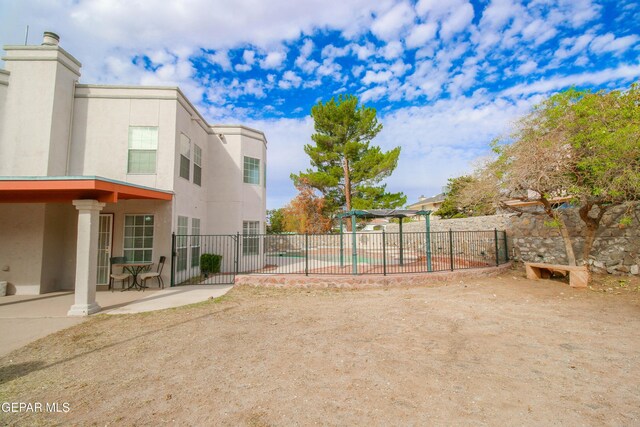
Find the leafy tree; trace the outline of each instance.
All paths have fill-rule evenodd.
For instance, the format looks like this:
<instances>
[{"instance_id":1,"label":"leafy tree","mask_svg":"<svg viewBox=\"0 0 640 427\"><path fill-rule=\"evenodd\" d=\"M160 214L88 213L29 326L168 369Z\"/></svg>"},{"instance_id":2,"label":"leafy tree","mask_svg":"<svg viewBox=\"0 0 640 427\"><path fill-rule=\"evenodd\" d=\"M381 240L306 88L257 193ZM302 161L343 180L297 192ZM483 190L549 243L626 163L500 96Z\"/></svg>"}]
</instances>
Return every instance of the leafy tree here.
<instances>
[{"instance_id":1,"label":"leafy tree","mask_svg":"<svg viewBox=\"0 0 640 427\"><path fill-rule=\"evenodd\" d=\"M440 207L434 214L446 219L453 218L462 218L472 216L490 215L495 213L495 207L491 204L483 203L463 204L460 198L461 193L467 185L473 184L476 179L471 176L466 175L455 178L448 179L448 183L445 192L445 199Z\"/></svg>"},{"instance_id":2,"label":"leafy tree","mask_svg":"<svg viewBox=\"0 0 640 427\"><path fill-rule=\"evenodd\" d=\"M596 233L606 212L615 206L638 200L640 196L640 85L634 84L626 91L597 92L570 90L554 95L534 108L532 112L519 121L509 143L493 145L498 157L480 168L476 174L477 184L466 187L464 199L499 204L503 207L524 212L505 203L508 200L534 201L542 205L542 214L551 218L547 223L558 228L563 238L569 264L576 265L576 259L572 241L563 218L556 209L558 198L568 199L577 208L581 219L585 226L581 231L584 242L581 262L587 263ZM626 215L620 222L628 222Z\"/></svg>"},{"instance_id":3,"label":"leafy tree","mask_svg":"<svg viewBox=\"0 0 640 427\"><path fill-rule=\"evenodd\" d=\"M358 98L350 95L340 95L337 101L333 98L325 104L320 102L312 108L311 114L314 120L315 132L312 136L313 144L305 145L304 150L309 156L313 169L290 175L297 185L302 181L309 186L318 190L324 196L326 212L335 213L343 207L347 209L395 208L404 205L406 198L402 193L390 193L386 191L386 185L379 183L391 174L396 167L400 151L400 146L384 153L379 147L370 145L371 140L381 131L382 125L378 123L375 109L362 106L358 107Z\"/></svg>"},{"instance_id":4,"label":"leafy tree","mask_svg":"<svg viewBox=\"0 0 640 427\"><path fill-rule=\"evenodd\" d=\"M321 196L317 196L311 187L303 183L299 183L298 188L299 193L288 205L282 208L283 214L283 221L284 231L291 232L315 234L328 233L331 229L332 222L325 212L325 199Z\"/></svg>"},{"instance_id":5,"label":"leafy tree","mask_svg":"<svg viewBox=\"0 0 640 427\"><path fill-rule=\"evenodd\" d=\"M268 220L267 233L271 234L280 233L284 232L284 211L282 207L277 209L267 210L267 218Z\"/></svg>"}]
</instances>

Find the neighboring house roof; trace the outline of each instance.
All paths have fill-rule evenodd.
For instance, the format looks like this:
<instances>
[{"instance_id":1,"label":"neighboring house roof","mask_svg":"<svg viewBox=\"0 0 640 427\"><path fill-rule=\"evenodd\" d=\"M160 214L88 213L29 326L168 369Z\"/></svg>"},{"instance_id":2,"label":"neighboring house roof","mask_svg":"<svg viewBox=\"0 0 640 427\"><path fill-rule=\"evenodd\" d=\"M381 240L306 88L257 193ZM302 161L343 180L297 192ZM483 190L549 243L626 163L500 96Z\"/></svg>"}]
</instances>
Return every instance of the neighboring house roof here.
<instances>
[{"instance_id":1,"label":"neighboring house roof","mask_svg":"<svg viewBox=\"0 0 640 427\"><path fill-rule=\"evenodd\" d=\"M407 209L420 209L421 206L426 205L433 205L444 202L445 197L445 193L440 193L440 194L427 198L423 196L420 197L418 201L412 204L406 206Z\"/></svg>"}]
</instances>

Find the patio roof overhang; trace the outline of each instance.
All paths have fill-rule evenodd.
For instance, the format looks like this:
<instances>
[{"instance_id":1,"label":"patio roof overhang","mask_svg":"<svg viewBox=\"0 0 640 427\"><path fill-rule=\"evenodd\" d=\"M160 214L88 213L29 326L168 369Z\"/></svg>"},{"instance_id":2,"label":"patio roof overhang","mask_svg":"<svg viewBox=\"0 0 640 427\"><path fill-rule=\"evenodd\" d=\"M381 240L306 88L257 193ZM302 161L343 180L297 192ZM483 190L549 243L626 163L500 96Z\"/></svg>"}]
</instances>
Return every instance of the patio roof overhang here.
<instances>
[{"instance_id":1,"label":"patio roof overhang","mask_svg":"<svg viewBox=\"0 0 640 427\"><path fill-rule=\"evenodd\" d=\"M135 199L161 200L170 201L174 197L172 192L160 190L96 176L38 176L36 177L0 177L0 203L43 203L70 202L74 200L88 199L106 203L116 203L120 200Z\"/></svg>"}]
</instances>

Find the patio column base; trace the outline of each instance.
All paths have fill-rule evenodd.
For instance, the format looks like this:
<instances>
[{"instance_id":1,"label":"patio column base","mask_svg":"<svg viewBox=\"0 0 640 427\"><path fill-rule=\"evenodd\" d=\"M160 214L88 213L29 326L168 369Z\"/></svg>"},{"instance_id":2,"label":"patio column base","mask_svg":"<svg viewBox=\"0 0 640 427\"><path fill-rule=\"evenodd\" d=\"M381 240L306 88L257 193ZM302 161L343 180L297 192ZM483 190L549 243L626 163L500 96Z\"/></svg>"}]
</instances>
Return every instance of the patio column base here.
<instances>
[{"instance_id":1,"label":"patio column base","mask_svg":"<svg viewBox=\"0 0 640 427\"><path fill-rule=\"evenodd\" d=\"M90 304L74 304L70 309L67 314L69 316L87 316L101 311L101 307L96 303Z\"/></svg>"}]
</instances>

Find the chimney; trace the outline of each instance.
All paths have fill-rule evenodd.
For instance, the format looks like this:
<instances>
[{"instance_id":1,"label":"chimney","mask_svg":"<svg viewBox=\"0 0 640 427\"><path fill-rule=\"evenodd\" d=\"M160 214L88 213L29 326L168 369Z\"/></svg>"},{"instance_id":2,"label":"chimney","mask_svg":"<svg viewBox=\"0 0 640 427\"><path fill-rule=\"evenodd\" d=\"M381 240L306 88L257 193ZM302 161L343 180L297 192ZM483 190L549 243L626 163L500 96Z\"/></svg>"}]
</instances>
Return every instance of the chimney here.
<instances>
[{"instance_id":1,"label":"chimney","mask_svg":"<svg viewBox=\"0 0 640 427\"><path fill-rule=\"evenodd\" d=\"M422 195L419 197L419 201L423 201L427 199L426 198L424 195Z\"/></svg>"},{"instance_id":2,"label":"chimney","mask_svg":"<svg viewBox=\"0 0 640 427\"><path fill-rule=\"evenodd\" d=\"M43 35L43 40L42 45L57 46L59 43L60 38L57 34L52 32L46 31Z\"/></svg>"}]
</instances>

